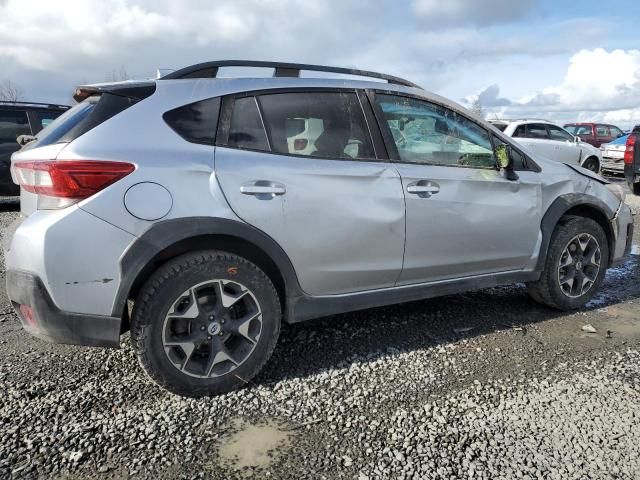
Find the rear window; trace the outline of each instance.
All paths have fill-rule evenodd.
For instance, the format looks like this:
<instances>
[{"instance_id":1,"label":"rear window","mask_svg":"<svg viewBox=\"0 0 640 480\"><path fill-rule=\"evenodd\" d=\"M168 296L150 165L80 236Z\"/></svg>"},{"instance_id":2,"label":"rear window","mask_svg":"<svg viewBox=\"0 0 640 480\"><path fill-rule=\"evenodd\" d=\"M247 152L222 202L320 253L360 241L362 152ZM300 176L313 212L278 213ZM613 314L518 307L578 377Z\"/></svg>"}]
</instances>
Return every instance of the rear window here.
<instances>
[{"instance_id":1,"label":"rear window","mask_svg":"<svg viewBox=\"0 0 640 480\"><path fill-rule=\"evenodd\" d=\"M179 135L189 142L208 145L214 145L217 125L220 108L220 97L195 102L169 111L162 115L166 123Z\"/></svg>"},{"instance_id":2,"label":"rear window","mask_svg":"<svg viewBox=\"0 0 640 480\"><path fill-rule=\"evenodd\" d=\"M53 121L37 135L37 141L27 145L31 148L44 146L57 143L69 143L99 125L138 102L137 99L106 93L90 97L72 108Z\"/></svg>"},{"instance_id":3,"label":"rear window","mask_svg":"<svg viewBox=\"0 0 640 480\"><path fill-rule=\"evenodd\" d=\"M502 132L504 132L506 129L508 125L506 124L493 124L493 126Z\"/></svg>"}]
</instances>

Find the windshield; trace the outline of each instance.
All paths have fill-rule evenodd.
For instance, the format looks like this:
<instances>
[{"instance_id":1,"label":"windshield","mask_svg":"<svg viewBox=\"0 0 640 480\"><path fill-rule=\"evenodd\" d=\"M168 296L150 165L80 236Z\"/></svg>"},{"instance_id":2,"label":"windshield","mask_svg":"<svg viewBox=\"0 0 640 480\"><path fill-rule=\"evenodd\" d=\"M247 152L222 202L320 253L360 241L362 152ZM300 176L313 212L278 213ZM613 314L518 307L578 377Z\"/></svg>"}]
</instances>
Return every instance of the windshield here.
<instances>
[{"instance_id":1,"label":"windshield","mask_svg":"<svg viewBox=\"0 0 640 480\"><path fill-rule=\"evenodd\" d=\"M570 133L575 136L586 135L591 135L592 131L592 130L591 126L579 125L565 125L564 129Z\"/></svg>"}]
</instances>

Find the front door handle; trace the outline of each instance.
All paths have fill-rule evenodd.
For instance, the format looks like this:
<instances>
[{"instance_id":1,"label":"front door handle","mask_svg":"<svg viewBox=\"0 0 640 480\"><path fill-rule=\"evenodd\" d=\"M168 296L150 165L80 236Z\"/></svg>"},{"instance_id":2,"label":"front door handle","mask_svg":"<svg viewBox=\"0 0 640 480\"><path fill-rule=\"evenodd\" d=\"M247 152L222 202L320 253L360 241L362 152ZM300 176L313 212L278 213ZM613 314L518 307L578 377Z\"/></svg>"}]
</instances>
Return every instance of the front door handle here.
<instances>
[{"instance_id":1,"label":"front door handle","mask_svg":"<svg viewBox=\"0 0 640 480\"><path fill-rule=\"evenodd\" d=\"M241 185L240 190L241 194L252 195L260 199L270 199L276 196L286 194L286 188L284 184L265 180L258 180L245 183Z\"/></svg>"},{"instance_id":2,"label":"front door handle","mask_svg":"<svg viewBox=\"0 0 640 480\"><path fill-rule=\"evenodd\" d=\"M407 193L415 194L422 198L429 198L433 195L437 194L440 190L440 186L436 183L432 181L428 180L420 180L407 185Z\"/></svg>"}]
</instances>

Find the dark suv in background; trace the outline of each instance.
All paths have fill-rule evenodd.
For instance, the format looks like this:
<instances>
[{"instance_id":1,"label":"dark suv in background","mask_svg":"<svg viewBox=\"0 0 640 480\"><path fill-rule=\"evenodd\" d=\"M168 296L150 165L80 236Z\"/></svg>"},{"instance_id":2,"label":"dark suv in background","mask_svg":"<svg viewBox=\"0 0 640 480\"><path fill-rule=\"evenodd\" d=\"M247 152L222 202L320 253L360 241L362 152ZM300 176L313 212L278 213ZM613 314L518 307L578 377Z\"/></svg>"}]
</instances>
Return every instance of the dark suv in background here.
<instances>
[{"instance_id":1,"label":"dark suv in background","mask_svg":"<svg viewBox=\"0 0 640 480\"><path fill-rule=\"evenodd\" d=\"M608 143L624 135L624 132L619 128L613 125L597 123L572 123L570 124L565 124L564 127L572 135L580 137L581 140L594 146L599 148L603 143Z\"/></svg>"},{"instance_id":2,"label":"dark suv in background","mask_svg":"<svg viewBox=\"0 0 640 480\"><path fill-rule=\"evenodd\" d=\"M11 155L22 147L16 140L21 135L35 135L55 119L71 107L63 105L22 102L8 102L0 101L0 195L19 195L19 186L13 183L10 173Z\"/></svg>"},{"instance_id":3,"label":"dark suv in background","mask_svg":"<svg viewBox=\"0 0 640 480\"><path fill-rule=\"evenodd\" d=\"M640 143L639 139L640 135L640 125L636 125L628 136L624 156L624 173L630 188L635 195L640 195Z\"/></svg>"}]
</instances>

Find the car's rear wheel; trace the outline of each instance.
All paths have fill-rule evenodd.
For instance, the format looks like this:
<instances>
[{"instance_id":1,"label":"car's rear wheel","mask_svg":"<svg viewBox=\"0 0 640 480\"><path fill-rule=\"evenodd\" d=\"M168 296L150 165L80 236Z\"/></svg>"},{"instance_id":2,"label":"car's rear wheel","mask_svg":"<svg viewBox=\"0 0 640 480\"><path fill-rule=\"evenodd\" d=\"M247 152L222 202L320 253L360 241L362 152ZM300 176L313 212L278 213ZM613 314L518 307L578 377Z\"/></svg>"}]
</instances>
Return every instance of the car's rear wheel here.
<instances>
[{"instance_id":1,"label":"car's rear wheel","mask_svg":"<svg viewBox=\"0 0 640 480\"><path fill-rule=\"evenodd\" d=\"M280 329L281 311L278 295L269 277L255 265L242 257L222 252L205 251L181 256L167 263L151 276L141 290L135 303L132 319L132 341L141 363L147 372L158 384L177 394L189 396L199 396L223 393L238 388L253 378L269 358L276 344Z\"/></svg>"},{"instance_id":2,"label":"car's rear wheel","mask_svg":"<svg viewBox=\"0 0 640 480\"><path fill-rule=\"evenodd\" d=\"M586 159L582 166L587 169L595 173L599 173L600 171L600 163L596 157L588 157L590 158Z\"/></svg>"},{"instance_id":3,"label":"car's rear wheel","mask_svg":"<svg viewBox=\"0 0 640 480\"><path fill-rule=\"evenodd\" d=\"M532 298L540 303L562 310L567 310L579 308L586 304L595 294L601 285L605 275L608 264L609 252L607 238L601 226L592 219L574 216L566 216L561 220L553 234L541 278L535 282L527 283L528 290Z\"/></svg>"}]
</instances>

